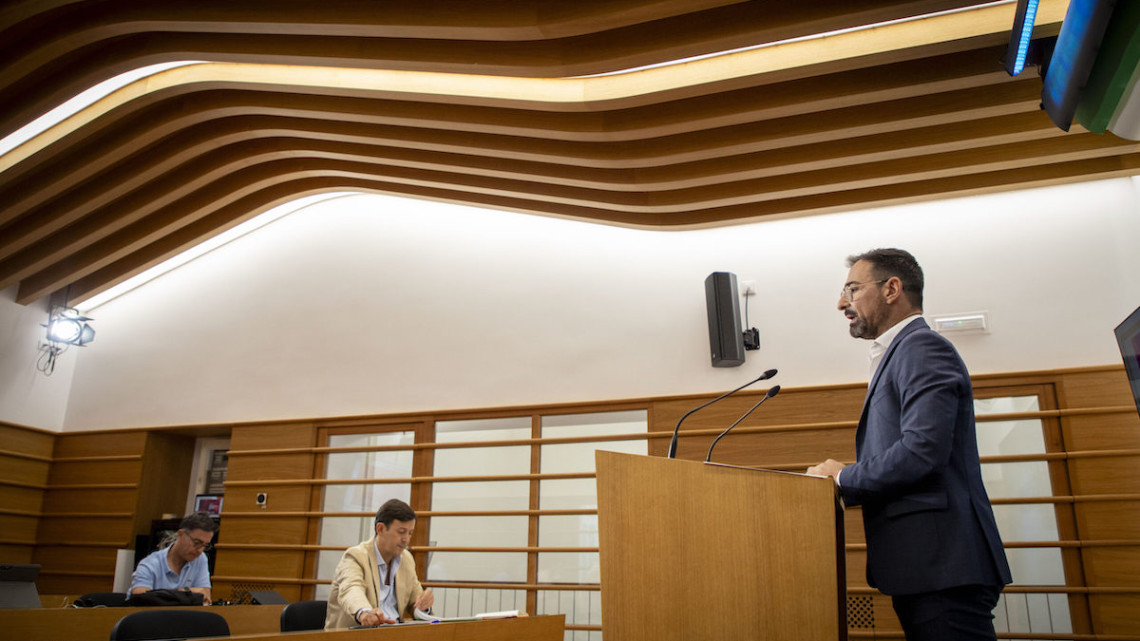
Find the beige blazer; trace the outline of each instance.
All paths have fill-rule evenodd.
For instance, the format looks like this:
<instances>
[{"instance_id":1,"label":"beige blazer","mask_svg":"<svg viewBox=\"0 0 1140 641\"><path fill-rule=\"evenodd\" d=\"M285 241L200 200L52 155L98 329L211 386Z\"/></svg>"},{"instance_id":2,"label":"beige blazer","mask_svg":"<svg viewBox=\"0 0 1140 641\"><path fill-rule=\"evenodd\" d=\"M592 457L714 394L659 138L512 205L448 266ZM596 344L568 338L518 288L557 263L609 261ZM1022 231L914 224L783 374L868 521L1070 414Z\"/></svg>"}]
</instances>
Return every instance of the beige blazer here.
<instances>
[{"instance_id":1,"label":"beige blazer","mask_svg":"<svg viewBox=\"0 0 1140 641\"><path fill-rule=\"evenodd\" d=\"M335 571L328 600L325 630L340 629L356 626L355 613L361 609L369 609L378 607L381 580L377 570L378 561L373 538L346 550ZM416 574L416 567L411 553L405 549L401 556L401 561L395 577L397 606L403 621L413 621L413 605L424 590Z\"/></svg>"}]
</instances>

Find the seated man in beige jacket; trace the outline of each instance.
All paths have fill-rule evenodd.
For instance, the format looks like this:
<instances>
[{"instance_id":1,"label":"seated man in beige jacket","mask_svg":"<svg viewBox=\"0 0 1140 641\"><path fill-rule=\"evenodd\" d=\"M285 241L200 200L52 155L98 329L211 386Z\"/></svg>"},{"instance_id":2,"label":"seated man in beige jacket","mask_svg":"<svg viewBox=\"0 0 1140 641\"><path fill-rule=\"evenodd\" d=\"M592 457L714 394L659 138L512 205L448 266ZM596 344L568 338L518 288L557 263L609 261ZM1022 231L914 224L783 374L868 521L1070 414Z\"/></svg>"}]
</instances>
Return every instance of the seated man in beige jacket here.
<instances>
[{"instance_id":1,"label":"seated man in beige jacket","mask_svg":"<svg viewBox=\"0 0 1140 641\"><path fill-rule=\"evenodd\" d=\"M328 600L325 630L342 629L359 625L370 626L414 620L413 609L428 611L435 600L432 592L423 588L418 578L412 554L407 550L416 522L416 514L408 504L395 498L384 503L377 513L375 521L375 537L346 550L335 571Z\"/></svg>"}]
</instances>

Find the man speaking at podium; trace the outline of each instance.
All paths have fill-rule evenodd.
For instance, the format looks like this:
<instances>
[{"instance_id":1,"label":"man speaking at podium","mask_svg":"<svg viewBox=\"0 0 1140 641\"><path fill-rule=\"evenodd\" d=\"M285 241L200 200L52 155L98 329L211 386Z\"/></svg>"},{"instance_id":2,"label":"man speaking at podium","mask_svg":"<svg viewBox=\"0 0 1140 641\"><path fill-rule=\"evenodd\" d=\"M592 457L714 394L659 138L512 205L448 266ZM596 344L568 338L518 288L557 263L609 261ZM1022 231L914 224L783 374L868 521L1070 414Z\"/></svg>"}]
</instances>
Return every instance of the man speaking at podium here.
<instances>
[{"instance_id":1,"label":"man speaking at podium","mask_svg":"<svg viewBox=\"0 0 1140 641\"><path fill-rule=\"evenodd\" d=\"M890 597L908 641L995 640L992 612L1002 588L1012 580L989 500L982 482L976 441L971 382L964 363L952 345L922 320L923 271L910 253L896 249L878 249L848 258L849 273L837 306L849 320L852 337L871 340L871 380L856 434L856 463L848 466L830 459L808 469L806 473L834 477L846 506L861 505L867 544L867 582Z\"/></svg>"},{"instance_id":2,"label":"man speaking at podium","mask_svg":"<svg viewBox=\"0 0 1140 641\"><path fill-rule=\"evenodd\" d=\"M335 571L328 600L325 630L348 628L359 625L372 626L414 620L413 608L428 612L434 601L433 593L423 588L417 576L413 557L408 548L416 522L416 514L408 504L394 498L382 504L375 518L375 537L346 550Z\"/></svg>"}]
</instances>

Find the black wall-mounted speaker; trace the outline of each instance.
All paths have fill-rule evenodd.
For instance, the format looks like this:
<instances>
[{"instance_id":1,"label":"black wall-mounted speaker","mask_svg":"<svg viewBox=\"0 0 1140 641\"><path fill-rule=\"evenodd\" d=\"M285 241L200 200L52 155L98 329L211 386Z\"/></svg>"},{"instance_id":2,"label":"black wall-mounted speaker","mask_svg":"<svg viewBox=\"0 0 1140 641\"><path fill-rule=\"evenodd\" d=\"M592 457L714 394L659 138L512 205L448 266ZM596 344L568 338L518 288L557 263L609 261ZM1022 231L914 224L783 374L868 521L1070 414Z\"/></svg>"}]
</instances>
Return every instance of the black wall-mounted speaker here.
<instances>
[{"instance_id":1,"label":"black wall-mounted speaker","mask_svg":"<svg viewBox=\"0 0 1140 641\"><path fill-rule=\"evenodd\" d=\"M717 367L737 367L745 362L745 349L740 314L738 285L736 275L729 272L713 272L705 280L706 301L712 366Z\"/></svg>"}]
</instances>

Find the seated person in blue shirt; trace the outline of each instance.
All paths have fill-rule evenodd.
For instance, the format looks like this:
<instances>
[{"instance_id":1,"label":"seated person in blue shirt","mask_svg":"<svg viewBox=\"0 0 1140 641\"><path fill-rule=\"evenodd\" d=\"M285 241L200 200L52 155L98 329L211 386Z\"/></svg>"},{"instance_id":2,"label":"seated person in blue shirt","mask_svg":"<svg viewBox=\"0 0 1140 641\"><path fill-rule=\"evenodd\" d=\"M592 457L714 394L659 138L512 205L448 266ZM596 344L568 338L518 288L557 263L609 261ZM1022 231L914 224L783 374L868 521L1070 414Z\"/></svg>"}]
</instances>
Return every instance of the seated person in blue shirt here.
<instances>
[{"instance_id":1,"label":"seated person in blue shirt","mask_svg":"<svg viewBox=\"0 0 1140 641\"><path fill-rule=\"evenodd\" d=\"M177 589L188 588L193 592L203 594L204 605L211 603L211 584L208 569L208 559L203 553L209 550L218 527L218 523L205 512L194 512L182 520L173 540L169 545L150 554L139 563L133 574L129 594L134 595L157 589Z\"/></svg>"}]
</instances>

